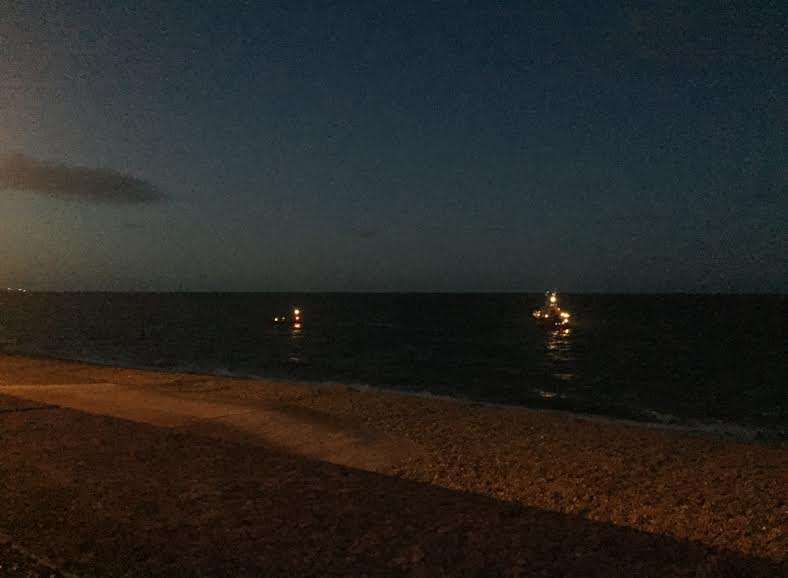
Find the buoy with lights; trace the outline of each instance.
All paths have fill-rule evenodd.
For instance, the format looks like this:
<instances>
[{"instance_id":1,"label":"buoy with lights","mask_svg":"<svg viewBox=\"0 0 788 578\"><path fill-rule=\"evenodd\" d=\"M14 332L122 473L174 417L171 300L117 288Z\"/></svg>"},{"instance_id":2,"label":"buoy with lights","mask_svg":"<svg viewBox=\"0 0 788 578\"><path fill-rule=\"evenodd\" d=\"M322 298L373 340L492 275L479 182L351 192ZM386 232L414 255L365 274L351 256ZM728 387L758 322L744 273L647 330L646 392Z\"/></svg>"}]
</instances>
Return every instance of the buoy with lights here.
<instances>
[{"instance_id":1,"label":"buoy with lights","mask_svg":"<svg viewBox=\"0 0 788 578\"><path fill-rule=\"evenodd\" d=\"M561 310L558 301L558 294L554 291L547 291L546 296L545 303L541 309L534 310L532 314L536 321L543 325L553 327L562 327L566 328L570 323L571 315L568 311Z\"/></svg>"}]
</instances>

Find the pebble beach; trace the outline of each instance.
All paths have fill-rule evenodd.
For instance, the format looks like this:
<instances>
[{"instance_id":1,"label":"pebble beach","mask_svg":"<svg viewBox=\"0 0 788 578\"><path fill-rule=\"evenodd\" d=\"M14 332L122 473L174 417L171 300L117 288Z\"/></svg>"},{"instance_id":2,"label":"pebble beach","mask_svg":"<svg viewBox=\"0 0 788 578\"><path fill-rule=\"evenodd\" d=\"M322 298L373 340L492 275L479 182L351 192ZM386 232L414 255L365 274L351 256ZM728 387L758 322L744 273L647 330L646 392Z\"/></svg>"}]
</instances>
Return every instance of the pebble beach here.
<instances>
[{"instance_id":1,"label":"pebble beach","mask_svg":"<svg viewBox=\"0 0 788 578\"><path fill-rule=\"evenodd\" d=\"M763 443L561 413L433 399L332 383L315 384L138 370L15 356L0 356L0 534L0 576L67 574L82 576L126 575L329 576L779 576L788 570L788 451L782 441ZM27 572L20 551L31 555Z\"/></svg>"}]
</instances>

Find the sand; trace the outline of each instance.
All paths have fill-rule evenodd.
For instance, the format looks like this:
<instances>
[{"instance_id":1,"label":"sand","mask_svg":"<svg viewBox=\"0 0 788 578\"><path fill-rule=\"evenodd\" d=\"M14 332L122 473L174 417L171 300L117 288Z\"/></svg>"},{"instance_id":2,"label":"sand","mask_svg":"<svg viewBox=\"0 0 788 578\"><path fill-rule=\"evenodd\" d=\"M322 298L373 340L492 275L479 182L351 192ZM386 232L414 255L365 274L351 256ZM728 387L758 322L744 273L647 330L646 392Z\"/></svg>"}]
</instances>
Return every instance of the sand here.
<instances>
[{"instance_id":1,"label":"sand","mask_svg":"<svg viewBox=\"0 0 788 578\"><path fill-rule=\"evenodd\" d=\"M460 403L377 391L360 391L338 384L304 384L134 370L0 355L0 505L0 530L13 544L75 575L142 575L315 576L346 575L485 576L552 575L625 576L778 576L788 570L788 450L782 444L745 443L548 412Z\"/></svg>"}]
</instances>

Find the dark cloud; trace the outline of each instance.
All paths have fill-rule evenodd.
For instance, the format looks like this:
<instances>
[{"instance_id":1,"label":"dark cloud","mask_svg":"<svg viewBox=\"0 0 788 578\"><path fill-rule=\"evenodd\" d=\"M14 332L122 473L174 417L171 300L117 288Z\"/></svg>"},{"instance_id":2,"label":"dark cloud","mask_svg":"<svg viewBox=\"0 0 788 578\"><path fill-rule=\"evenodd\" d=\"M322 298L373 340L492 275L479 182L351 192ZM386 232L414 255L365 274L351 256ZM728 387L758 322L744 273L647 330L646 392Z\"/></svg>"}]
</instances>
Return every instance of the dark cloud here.
<instances>
[{"instance_id":1,"label":"dark cloud","mask_svg":"<svg viewBox=\"0 0 788 578\"><path fill-rule=\"evenodd\" d=\"M163 194L155 186L144 180L109 169L70 166L39 161L20 154L0 158L0 189L8 189L40 193L60 198L77 199L99 202L118 203L148 203L163 199Z\"/></svg>"}]
</instances>

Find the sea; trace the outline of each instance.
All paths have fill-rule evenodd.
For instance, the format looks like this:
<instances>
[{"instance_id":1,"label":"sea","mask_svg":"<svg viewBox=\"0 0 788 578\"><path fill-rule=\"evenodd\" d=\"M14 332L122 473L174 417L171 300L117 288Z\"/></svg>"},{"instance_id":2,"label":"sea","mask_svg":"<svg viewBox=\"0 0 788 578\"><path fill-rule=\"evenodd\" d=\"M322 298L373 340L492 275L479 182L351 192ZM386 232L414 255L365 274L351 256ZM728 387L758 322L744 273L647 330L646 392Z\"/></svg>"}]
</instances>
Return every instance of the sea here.
<instances>
[{"instance_id":1,"label":"sea","mask_svg":"<svg viewBox=\"0 0 788 578\"><path fill-rule=\"evenodd\" d=\"M788 382L786 378L785 295L634 295L562 294L560 306L573 314L569 332L537 325L531 312L543 304L544 294L140 293L4 293L0 294L0 351L131 367L317 382L339 382L353 386L395 389L422 395L447 396L473 402L528 406L671 424L732 424L784 436L788 425ZM273 323L273 317L290 314L295 307L301 309L301 326Z\"/></svg>"}]
</instances>

